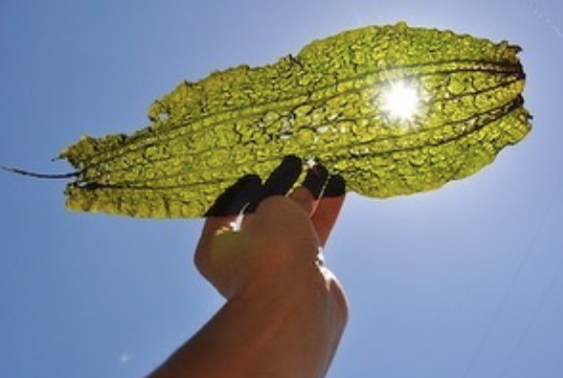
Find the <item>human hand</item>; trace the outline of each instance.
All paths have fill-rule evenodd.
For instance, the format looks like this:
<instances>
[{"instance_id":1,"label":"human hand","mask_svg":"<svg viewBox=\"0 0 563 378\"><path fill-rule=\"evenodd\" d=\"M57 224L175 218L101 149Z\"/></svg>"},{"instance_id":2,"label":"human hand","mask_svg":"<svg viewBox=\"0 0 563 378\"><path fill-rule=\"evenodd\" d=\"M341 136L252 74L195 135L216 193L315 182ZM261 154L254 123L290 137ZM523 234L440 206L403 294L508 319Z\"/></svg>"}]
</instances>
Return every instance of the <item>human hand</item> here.
<instances>
[{"instance_id":1,"label":"human hand","mask_svg":"<svg viewBox=\"0 0 563 378\"><path fill-rule=\"evenodd\" d=\"M301 173L302 161L292 156L286 159L263 185L257 176L247 176L240 180L221 196L209 213L195 255L195 263L199 270L218 290L227 299L244 290L258 287L270 290L276 285L283 285L285 291L291 282L297 283L301 277L318 282L319 272L325 280L322 284L335 281L333 275L321 265L319 255L325 245L337 218L345 197L344 180L339 176L328 177L325 167L317 166L310 169L302 187L296 189L286 197ZM237 214L245 207L248 212L237 227Z\"/></svg>"},{"instance_id":2,"label":"human hand","mask_svg":"<svg viewBox=\"0 0 563 378\"><path fill-rule=\"evenodd\" d=\"M347 305L342 287L320 260L319 255L328 238L343 203L345 190L343 179L339 176L328 177L327 170L319 165L309 171L302 186L286 196L300 175L303 163L296 157L287 157L263 185L257 176L245 176L220 196L209 212L195 255L195 261L199 270L228 300L206 325L152 374L151 378L178 378L182 377L213 378L228 376L234 378L274 376L288 378L319 378L325 375L337 348L347 320ZM243 208L246 214L239 226L232 228Z\"/></svg>"}]
</instances>

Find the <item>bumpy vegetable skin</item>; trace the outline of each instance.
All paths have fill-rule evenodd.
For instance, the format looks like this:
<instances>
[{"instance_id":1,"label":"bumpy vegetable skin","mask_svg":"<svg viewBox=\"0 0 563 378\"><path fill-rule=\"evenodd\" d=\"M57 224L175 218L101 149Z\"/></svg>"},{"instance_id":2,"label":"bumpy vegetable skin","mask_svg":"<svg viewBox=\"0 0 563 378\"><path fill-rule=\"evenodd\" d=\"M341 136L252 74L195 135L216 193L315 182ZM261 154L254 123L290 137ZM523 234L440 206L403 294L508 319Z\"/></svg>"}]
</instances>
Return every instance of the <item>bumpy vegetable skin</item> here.
<instances>
[{"instance_id":1,"label":"bumpy vegetable skin","mask_svg":"<svg viewBox=\"0 0 563 378\"><path fill-rule=\"evenodd\" d=\"M153 104L149 112L151 125L131 135L111 135L96 139L86 136L60 154L78 170L77 178L66 188L67 206L75 210L98 211L140 217L202 217L219 195L245 174L255 174L265 179L285 156L293 154L307 161L319 161L333 173L340 173L346 181L348 190L367 196L383 198L435 189L450 181L471 175L493 161L500 150L521 140L530 130L530 116L523 106L524 72L516 55L521 49L505 42L496 44L487 40L445 31L409 27L402 23L392 26L373 26L345 32L310 44L295 56L288 56L271 65L253 68L242 66L212 74L197 82L185 82ZM422 97L419 113L410 120L393 119L383 108L384 96L390 85L399 81L418 85Z\"/></svg>"}]
</instances>

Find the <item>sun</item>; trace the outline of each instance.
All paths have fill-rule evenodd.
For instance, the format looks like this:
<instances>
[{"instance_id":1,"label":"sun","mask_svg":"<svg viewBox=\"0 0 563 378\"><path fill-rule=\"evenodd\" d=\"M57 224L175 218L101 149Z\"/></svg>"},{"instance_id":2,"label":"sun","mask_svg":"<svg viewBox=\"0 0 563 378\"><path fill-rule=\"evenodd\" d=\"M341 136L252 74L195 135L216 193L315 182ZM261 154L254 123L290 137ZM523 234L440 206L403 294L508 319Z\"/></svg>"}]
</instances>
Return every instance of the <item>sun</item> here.
<instances>
[{"instance_id":1,"label":"sun","mask_svg":"<svg viewBox=\"0 0 563 378\"><path fill-rule=\"evenodd\" d=\"M419 89L416 85L399 81L390 84L388 88L384 93L382 109L391 120L405 121L410 121L419 113L420 109L421 97Z\"/></svg>"}]
</instances>

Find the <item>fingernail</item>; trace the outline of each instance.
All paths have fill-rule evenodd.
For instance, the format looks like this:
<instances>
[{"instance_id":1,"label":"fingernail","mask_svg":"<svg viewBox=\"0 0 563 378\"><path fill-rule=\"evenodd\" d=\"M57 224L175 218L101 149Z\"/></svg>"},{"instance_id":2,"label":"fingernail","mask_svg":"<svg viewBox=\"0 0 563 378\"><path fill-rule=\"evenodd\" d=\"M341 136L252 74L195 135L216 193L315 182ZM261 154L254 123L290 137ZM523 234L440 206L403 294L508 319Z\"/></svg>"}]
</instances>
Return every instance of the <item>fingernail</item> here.
<instances>
[{"instance_id":1,"label":"fingernail","mask_svg":"<svg viewBox=\"0 0 563 378\"><path fill-rule=\"evenodd\" d=\"M205 214L206 217L214 217L238 215L243 210L245 206L255 198L261 195L261 181L258 175L247 175L238 180L233 185L228 188L220 195L218 197L214 203Z\"/></svg>"},{"instance_id":2,"label":"fingernail","mask_svg":"<svg viewBox=\"0 0 563 378\"><path fill-rule=\"evenodd\" d=\"M303 182L302 186L308 189L316 201L320 196L321 192L327 180L328 176L328 172L326 168L322 165L318 164L309 169L305 178Z\"/></svg>"},{"instance_id":3,"label":"fingernail","mask_svg":"<svg viewBox=\"0 0 563 378\"><path fill-rule=\"evenodd\" d=\"M330 177L323 193L323 197L339 197L345 194L346 192L345 180L340 174L330 176Z\"/></svg>"}]
</instances>

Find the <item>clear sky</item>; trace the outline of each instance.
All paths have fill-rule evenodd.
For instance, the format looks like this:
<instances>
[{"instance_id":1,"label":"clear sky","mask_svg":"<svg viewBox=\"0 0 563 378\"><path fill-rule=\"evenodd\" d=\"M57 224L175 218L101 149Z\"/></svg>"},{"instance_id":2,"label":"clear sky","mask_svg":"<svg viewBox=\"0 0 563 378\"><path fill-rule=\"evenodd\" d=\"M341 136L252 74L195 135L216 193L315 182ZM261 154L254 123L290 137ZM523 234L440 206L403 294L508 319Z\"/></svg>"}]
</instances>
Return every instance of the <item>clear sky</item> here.
<instances>
[{"instance_id":1,"label":"clear sky","mask_svg":"<svg viewBox=\"0 0 563 378\"><path fill-rule=\"evenodd\" d=\"M315 39L369 24L386 24L404 20L415 26L446 28L498 41L506 39L525 48L521 56L528 76L526 104L535 117L533 133L518 146L504 150L495 163L476 175L429 193L384 200L350 195L327 251L328 264L341 277L351 304L351 321L328 377L560 378L563 374L563 128L561 124L563 76L563 3L555 0L385 0L184 1L107 0L0 0L0 161L38 171L63 172L70 170L66 163L49 161L63 147L73 143L83 134L98 136L113 132L131 132L147 124L146 111L151 102L185 79L196 80L215 70L243 63L258 65L273 62ZM63 181L42 181L0 173L0 377L138 378L146 374L192 334L220 307L221 299L192 267L192 254L201 225L201 220L154 221L68 211L64 208Z\"/></svg>"}]
</instances>

